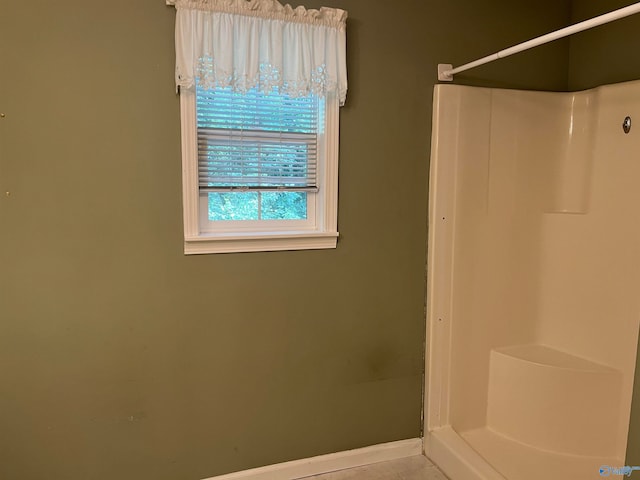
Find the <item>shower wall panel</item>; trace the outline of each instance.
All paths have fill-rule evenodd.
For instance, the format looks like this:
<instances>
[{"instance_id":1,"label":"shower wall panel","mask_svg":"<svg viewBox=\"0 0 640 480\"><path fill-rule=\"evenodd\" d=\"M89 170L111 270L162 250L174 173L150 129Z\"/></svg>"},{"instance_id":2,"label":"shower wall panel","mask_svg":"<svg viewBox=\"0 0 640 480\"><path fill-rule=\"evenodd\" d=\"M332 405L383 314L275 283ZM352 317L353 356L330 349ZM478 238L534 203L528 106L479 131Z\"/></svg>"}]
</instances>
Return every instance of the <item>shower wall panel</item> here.
<instances>
[{"instance_id":1,"label":"shower wall panel","mask_svg":"<svg viewBox=\"0 0 640 480\"><path fill-rule=\"evenodd\" d=\"M622 460L626 446L640 312L640 224L635 215L640 201L640 129L625 133L621 125L626 116L640 120L640 81L574 93L558 93L487 89L450 85L436 87L432 162L430 228L429 384L426 431L450 427L491 464L491 448L475 448L473 440L483 444L513 440L515 454L495 461L500 473L522 471L512 461L538 449L555 465L565 466L567 478L589 478L598 462ZM573 427L584 423L583 433ZM497 440L488 438L497 433L503 436ZM504 445L493 452L509 451ZM527 473L514 476L527 480Z\"/></svg>"}]
</instances>

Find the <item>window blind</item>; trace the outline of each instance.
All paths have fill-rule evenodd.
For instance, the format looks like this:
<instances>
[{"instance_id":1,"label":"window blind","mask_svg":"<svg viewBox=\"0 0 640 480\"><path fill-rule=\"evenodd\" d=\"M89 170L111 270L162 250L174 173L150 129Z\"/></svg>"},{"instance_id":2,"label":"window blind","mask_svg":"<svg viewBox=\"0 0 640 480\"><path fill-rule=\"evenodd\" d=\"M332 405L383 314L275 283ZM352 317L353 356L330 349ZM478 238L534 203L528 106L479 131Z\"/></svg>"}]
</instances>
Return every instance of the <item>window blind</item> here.
<instances>
[{"instance_id":1,"label":"window blind","mask_svg":"<svg viewBox=\"0 0 640 480\"><path fill-rule=\"evenodd\" d=\"M197 86L196 93L199 188L202 192L238 190L248 190L317 191L317 165L320 104L318 96L293 97L273 91L266 93L253 89L245 93L234 91L230 88L205 89Z\"/></svg>"}]
</instances>

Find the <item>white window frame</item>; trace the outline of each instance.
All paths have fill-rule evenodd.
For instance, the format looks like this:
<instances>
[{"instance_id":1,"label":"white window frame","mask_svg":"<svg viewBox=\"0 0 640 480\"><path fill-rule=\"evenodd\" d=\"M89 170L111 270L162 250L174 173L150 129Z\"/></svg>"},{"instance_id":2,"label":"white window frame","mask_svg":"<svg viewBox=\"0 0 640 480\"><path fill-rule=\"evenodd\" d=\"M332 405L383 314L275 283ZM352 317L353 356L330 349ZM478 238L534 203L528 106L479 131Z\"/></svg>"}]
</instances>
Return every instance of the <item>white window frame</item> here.
<instances>
[{"instance_id":1,"label":"white window frame","mask_svg":"<svg viewBox=\"0 0 640 480\"><path fill-rule=\"evenodd\" d=\"M198 181L197 137L196 114L196 92L190 89L180 89L182 156L183 209L184 229L184 254L198 254L321 249L336 248L338 235L337 226L339 129L339 103L335 94L329 94L325 99L325 117L324 134L319 135L318 175L319 191L312 194L314 218L301 229L291 229L298 221L278 221L268 222L269 227L265 229L266 222L260 222L260 226L252 227L252 222L221 222L227 224L216 231L202 231L200 224L200 216L201 204ZM235 223L238 228L228 228Z\"/></svg>"}]
</instances>

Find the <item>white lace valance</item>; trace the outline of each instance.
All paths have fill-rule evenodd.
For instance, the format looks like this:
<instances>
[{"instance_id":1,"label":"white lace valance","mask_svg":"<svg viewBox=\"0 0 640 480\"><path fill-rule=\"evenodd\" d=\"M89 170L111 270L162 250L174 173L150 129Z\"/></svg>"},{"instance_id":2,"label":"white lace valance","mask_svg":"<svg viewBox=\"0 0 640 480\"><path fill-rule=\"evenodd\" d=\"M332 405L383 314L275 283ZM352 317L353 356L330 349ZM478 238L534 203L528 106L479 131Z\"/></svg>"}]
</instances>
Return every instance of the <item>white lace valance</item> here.
<instances>
[{"instance_id":1,"label":"white lace valance","mask_svg":"<svg viewBox=\"0 0 640 480\"><path fill-rule=\"evenodd\" d=\"M176 6L176 83L178 87L192 89L196 82L208 88L230 86L238 91L246 91L255 87L270 92L275 86L282 92L294 96L302 96L314 93L323 96L328 93L336 93L342 106L345 100L347 89L345 28L347 11L327 7L316 10L281 5L277 0L166 0L167 4Z\"/></svg>"}]
</instances>

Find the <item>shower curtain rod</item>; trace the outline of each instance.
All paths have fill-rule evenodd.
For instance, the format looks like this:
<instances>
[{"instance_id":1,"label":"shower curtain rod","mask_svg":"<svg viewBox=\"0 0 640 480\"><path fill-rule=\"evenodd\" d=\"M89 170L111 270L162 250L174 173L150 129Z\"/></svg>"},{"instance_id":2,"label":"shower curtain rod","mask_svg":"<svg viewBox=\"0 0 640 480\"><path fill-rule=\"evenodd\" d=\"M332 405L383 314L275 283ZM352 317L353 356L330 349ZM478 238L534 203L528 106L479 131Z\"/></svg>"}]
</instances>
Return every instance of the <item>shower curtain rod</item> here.
<instances>
[{"instance_id":1,"label":"shower curtain rod","mask_svg":"<svg viewBox=\"0 0 640 480\"><path fill-rule=\"evenodd\" d=\"M493 54L455 68L450 64L438 64L438 81L453 81L453 75L476 67L550 42L594 27L620 19L640 12L640 2L628 6L593 18L521 43Z\"/></svg>"}]
</instances>

